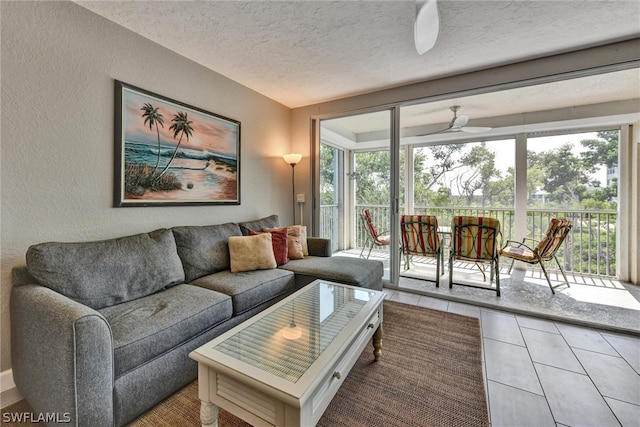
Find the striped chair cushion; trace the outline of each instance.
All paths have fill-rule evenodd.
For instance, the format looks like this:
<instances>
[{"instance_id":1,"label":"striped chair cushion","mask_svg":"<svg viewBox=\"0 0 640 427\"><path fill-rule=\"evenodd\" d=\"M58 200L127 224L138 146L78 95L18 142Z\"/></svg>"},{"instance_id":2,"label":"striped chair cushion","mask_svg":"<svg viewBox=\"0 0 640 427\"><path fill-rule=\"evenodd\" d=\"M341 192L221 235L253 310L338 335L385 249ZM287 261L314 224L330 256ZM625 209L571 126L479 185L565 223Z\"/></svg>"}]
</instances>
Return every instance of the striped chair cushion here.
<instances>
[{"instance_id":1,"label":"striped chair cushion","mask_svg":"<svg viewBox=\"0 0 640 427\"><path fill-rule=\"evenodd\" d=\"M536 249L542 260L550 260L572 227L572 223L570 220L553 218L549 228L544 239L539 242Z\"/></svg>"},{"instance_id":2,"label":"striped chair cushion","mask_svg":"<svg viewBox=\"0 0 640 427\"><path fill-rule=\"evenodd\" d=\"M438 222L436 216L424 215L403 215L401 218L401 229L403 248L403 252L408 255L434 256L439 252L441 243L440 238L437 232L438 228Z\"/></svg>"},{"instance_id":3,"label":"striped chair cushion","mask_svg":"<svg viewBox=\"0 0 640 427\"><path fill-rule=\"evenodd\" d=\"M377 244L382 245L390 245L390 235L384 235L382 236L378 235L378 231L374 225L372 220L371 215L368 209L363 209L361 214L364 219L365 226L369 235Z\"/></svg>"},{"instance_id":4,"label":"striped chair cushion","mask_svg":"<svg viewBox=\"0 0 640 427\"><path fill-rule=\"evenodd\" d=\"M456 259L476 261L484 261L491 260L496 257L499 249L498 244L498 238L500 234L500 223L498 219L487 217L457 216L453 218L451 225L452 233L452 246L453 254Z\"/></svg>"}]
</instances>

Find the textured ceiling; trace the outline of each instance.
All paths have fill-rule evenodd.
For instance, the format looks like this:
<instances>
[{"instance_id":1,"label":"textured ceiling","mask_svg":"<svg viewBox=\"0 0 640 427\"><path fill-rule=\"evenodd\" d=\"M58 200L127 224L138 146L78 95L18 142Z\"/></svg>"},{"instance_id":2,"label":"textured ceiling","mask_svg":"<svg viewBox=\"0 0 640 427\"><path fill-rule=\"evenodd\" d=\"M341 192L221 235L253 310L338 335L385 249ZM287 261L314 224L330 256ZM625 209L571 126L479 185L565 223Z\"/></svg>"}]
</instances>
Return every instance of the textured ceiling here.
<instances>
[{"instance_id":1,"label":"textured ceiling","mask_svg":"<svg viewBox=\"0 0 640 427\"><path fill-rule=\"evenodd\" d=\"M413 25L416 9L414 0L360 1L135 1L76 1L82 6L186 57L292 108L401 85L633 38L640 36L640 4L639 0L499 1L465 1L439 0L440 34L435 47L421 57L416 53L413 42Z\"/></svg>"}]
</instances>

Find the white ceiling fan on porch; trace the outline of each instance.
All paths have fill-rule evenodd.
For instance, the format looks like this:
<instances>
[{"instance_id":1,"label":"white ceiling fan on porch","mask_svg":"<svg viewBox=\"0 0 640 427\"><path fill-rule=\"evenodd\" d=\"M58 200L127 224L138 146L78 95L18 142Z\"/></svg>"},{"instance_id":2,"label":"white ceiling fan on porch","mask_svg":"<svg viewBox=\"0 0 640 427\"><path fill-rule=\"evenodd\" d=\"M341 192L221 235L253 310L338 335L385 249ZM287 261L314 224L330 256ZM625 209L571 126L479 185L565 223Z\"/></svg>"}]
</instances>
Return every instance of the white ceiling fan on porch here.
<instances>
[{"instance_id":1,"label":"white ceiling fan on porch","mask_svg":"<svg viewBox=\"0 0 640 427\"><path fill-rule=\"evenodd\" d=\"M457 105L455 105L448 108L455 114L452 119L446 128L442 129L432 132L424 134L418 135L416 136L423 136L436 134L441 133L459 132L472 133L481 133L490 131L493 128L489 127L480 127L466 126L470 118L466 115L459 115L457 114L461 107Z\"/></svg>"}]
</instances>

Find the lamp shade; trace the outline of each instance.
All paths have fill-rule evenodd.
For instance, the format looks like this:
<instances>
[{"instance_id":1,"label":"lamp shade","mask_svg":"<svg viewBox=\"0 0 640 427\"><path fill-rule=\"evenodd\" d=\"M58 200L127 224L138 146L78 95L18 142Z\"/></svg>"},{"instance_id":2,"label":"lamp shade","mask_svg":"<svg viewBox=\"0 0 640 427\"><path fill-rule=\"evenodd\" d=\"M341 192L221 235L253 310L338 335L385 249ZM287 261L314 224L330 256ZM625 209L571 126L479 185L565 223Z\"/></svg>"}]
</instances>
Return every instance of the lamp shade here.
<instances>
[{"instance_id":1,"label":"lamp shade","mask_svg":"<svg viewBox=\"0 0 640 427\"><path fill-rule=\"evenodd\" d=\"M302 155L297 153L288 153L290 154L285 154L283 157L286 162L291 165L295 165L301 161Z\"/></svg>"}]
</instances>

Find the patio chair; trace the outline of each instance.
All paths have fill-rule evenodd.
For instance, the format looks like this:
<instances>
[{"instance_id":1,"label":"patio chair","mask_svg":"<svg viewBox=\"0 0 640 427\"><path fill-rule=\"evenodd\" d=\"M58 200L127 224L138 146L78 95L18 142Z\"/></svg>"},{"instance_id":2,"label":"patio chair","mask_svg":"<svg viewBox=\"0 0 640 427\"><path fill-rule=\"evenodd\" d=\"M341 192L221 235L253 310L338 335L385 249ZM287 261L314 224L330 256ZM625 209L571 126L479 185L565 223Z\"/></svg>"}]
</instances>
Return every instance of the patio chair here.
<instances>
[{"instance_id":1,"label":"patio chair","mask_svg":"<svg viewBox=\"0 0 640 427\"><path fill-rule=\"evenodd\" d=\"M442 254L442 247L440 237L438 233L438 222L436 216L422 215L401 215L401 232L402 242L401 251L404 256L405 263L404 267L405 271L409 269L409 264L413 256L432 257L436 259L436 277L435 281L436 287L439 287L439 281L442 269L444 271L444 262Z\"/></svg>"},{"instance_id":2,"label":"patio chair","mask_svg":"<svg viewBox=\"0 0 640 427\"><path fill-rule=\"evenodd\" d=\"M511 273L515 259L530 264L539 264L544 274L548 284L553 294L555 294L555 288L564 285L570 286L562 267L556 256L556 252L562 245L572 227L572 221L563 219L552 218L548 229L544 238L537 243L534 239L529 239L525 238L522 242L508 240L501 252L501 256L507 257L512 259L508 272ZM547 271L545 268L544 263L552 259L555 260L564 279L564 283L553 286L551 282ZM530 247L524 243L528 240L535 242Z\"/></svg>"},{"instance_id":3,"label":"patio chair","mask_svg":"<svg viewBox=\"0 0 640 427\"><path fill-rule=\"evenodd\" d=\"M452 219L451 228L451 242L449 268L449 287L453 288L453 270L454 260L473 262L478 266L483 275L483 280L486 281L485 266L490 264L490 278L489 287L468 285L464 285L493 290L492 285L495 277L495 286L496 295L500 297L499 256L499 243L497 239L501 239L500 223L498 219L487 217L457 216Z\"/></svg>"},{"instance_id":4,"label":"patio chair","mask_svg":"<svg viewBox=\"0 0 640 427\"><path fill-rule=\"evenodd\" d=\"M364 251L367 245L369 248L368 254L366 258L369 259L373 246L381 246L381 247L390 245L390 236L388 231L379 232L373 223L369 210L365 208L361 212L361 217L364 229L365 229L367 241L366 246L363 246L360 256L362 259Z\"/></svg>"}]
</instances>

